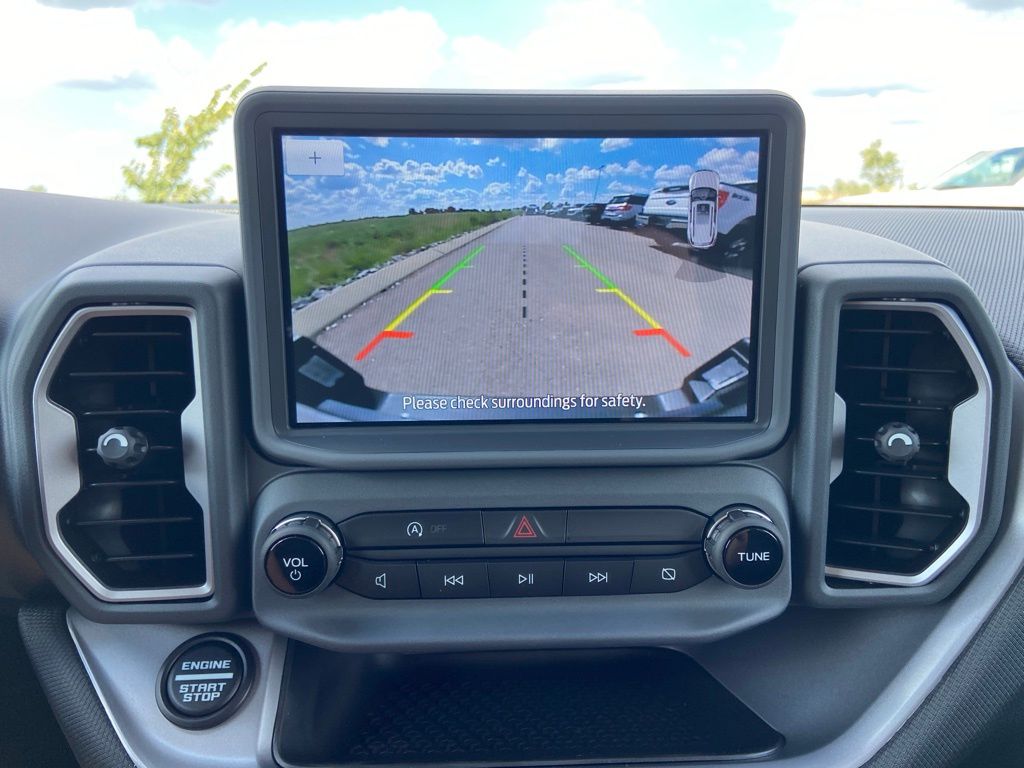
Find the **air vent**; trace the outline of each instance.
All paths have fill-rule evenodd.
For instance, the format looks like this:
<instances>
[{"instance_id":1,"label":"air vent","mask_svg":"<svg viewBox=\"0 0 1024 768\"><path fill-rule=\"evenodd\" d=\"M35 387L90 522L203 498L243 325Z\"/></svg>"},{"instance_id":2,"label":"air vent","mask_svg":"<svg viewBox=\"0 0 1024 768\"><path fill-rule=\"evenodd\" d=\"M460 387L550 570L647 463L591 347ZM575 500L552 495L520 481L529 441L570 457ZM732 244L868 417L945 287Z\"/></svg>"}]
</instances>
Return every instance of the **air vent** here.
<instances>
[{"instance_id":1,"label":"air vent","mask_svg":"<svg viewBox=\"0 0 1024 768\"><path fill-rule=\"evenodd\" d=\"M988 431L990 384L979 355L957 315L943 305L920 302L854 302L841 311L835 391L846 408L840 472L830 487L826 572L833 586L857 586L851 582L912 586L927 583L941 571L969 541L977 528ZM883 455L887 444L897 452L912 442L911 456Z\"/></svg>"},{"instance_id":2,"label":"air vent","mask_svg":"<svg viewBox=\"0 0 1024 768\"><path fill-rule=\"evenodd\" d=\"M73 495L56 510L47 509L51 540L72 557L68 563L88 585L104 599L164 599L199 596L209 593L205 509L195 495L197 481L205 504L205 470L193 473L190 489L188 466L198 457L185 454L201 452L202 434L185 434L183 423L201 419L195 364L192 311L180 308L112 308L83 310L66 326L43 370L45 402L40 404L37 386L37 435L40 431L38 409L55 407L73 416L75 432L66 451L76 453L79 484ZM136 466L110 466L97 452L98 439L111 429L142 433L149 448ZM47 434L41 442L61 439ZM44 487L44 501L54 498Z\"/></svg>"}]
</instances>

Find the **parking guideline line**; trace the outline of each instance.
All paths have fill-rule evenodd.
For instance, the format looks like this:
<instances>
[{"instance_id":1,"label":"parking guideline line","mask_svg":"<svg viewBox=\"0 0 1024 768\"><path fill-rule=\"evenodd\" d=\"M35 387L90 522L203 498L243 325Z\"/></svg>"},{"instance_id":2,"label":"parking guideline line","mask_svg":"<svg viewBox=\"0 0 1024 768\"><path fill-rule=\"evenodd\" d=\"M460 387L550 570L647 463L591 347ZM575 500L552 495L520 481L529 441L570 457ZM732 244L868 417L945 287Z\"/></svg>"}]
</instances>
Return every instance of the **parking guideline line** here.
<instances>
[{"instance_id":1,"label":"parking guideline line","mask_svg":"<svg viewBox=\"0 0 1024 768\"><path fill-rule=\"evenodd\" d=\"M681 356L690 357L690 351L677 340L658 322L615 284L569 245L563 243L563 249L577 261L579 265L591 272L606 287L596 289L600 293L606 293L615 295L625 303L651 327L648 329L633 331L636 336L650 336L655 335L662 336Z\"/></svg>"},{"instance_id":2,"label":"parking guideline line","mask_svg":"<svg viewBox=\"0 0 1024 768\"><path fill-rule=\"evenodd\" d=\"M614 283L588 262L583 257L567 244L563 244L563 249L567 251L578 263L589 271L608 288L614 291L619 291L618 287Z\"/></svg>"},{"instance_id":3,"label":"parking guideline line","mask_svg":"<svg viewBox=\"0 0 1024 768\"><path fill-rule=\"evenodd\" d=\"M439 294L444 295L453 293L452 289L442 289L443 285L461 270L469 266L471 261L484 250L484 245L479 245L447 272L435 283L401 311L391 322L356 354L355 361L361 361L382 341L387 338L404 339L412 338L414 333L397 331L398 327L404 322L428 299L433 295Z\"/></svg>"},{"instance_id":4,"label":"parking guideline line","mask_svg":"<svg viewBox=\"0 0 1024 768\"><path fill-rule=\"evenodd\" d=\"M474 249L463 259L446 273L435 283L431 287L432 290L440 289L447 281L461 270L467 267L470 263L477 255L484 250L484 246L480 245Z\"/></svg>"}]
</instances>

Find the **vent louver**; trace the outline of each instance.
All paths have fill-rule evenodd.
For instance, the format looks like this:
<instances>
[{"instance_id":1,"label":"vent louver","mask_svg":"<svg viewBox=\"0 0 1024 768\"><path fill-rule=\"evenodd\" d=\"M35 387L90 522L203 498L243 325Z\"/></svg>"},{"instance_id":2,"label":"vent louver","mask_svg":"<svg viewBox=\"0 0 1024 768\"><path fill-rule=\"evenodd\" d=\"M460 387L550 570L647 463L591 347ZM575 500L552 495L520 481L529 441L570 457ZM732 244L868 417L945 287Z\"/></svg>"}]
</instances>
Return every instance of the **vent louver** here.
<instances>
[{"instance_id":1,"label":"vent louver","mask_svg":"<svg viewBox=\"0 0 1024 768\"><path fill-rule=\"evenodd\" d=\"M831 484L828 514L826 573L833 585L842 586L854 581L911 586L929 581L969 538L972 511L976 515L978 499L965 499L951 481L951 455L956 409L979 393L979 382L967 354L980 366L974 347L952 312L940 305L890 302L848 303L841 312L835 390L847 406L841 473ZM919 440L920 451L906 462L884 459L876 448L875 434L886 425L909 425Z\"/></svg>"},{"instance_id":2,"label":"vent louver","mask_svg":"<svg viewBox=\"0 0 1024 768\"><path fill-rule=\"evenodd\" d=\"M74 415L81 489L55 516L59 533L82 565L108 590L166 590L198 588L207 583L204 511L186 487L183 448L182 414L196 396L191 318L182 314L133 314L122 312L106 315L99 311L79 326L59 359L47 390L48 399ZM150 445L143 461L132 469L108 466L97 453L98 437L113 427L132 427L144 433Z\"/></svg>"}]
</instances>

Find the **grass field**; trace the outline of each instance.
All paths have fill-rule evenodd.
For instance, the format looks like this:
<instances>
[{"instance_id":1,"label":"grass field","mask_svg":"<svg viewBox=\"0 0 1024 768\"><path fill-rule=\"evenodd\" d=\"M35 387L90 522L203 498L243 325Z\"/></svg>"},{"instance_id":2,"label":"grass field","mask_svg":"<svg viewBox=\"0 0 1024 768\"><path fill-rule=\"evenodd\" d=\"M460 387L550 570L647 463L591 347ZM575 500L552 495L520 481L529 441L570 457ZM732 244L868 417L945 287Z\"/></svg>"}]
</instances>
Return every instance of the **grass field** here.
<instances>
[{"instance_id":1,"label":"grass field","mask_svg":"<svg viewBox=\"0 0 1024 768\"><path fill-rule=\"evenodd\" d=\"M305 227L288 232L291 292L292 299L304 296L318 286L338 284L362 270L380 265L395 256L446 238L473 230L510 217L514 212L506 210L490 212L464 212L410 215L380 218L369 218Z\"/></svg>"}]
</instances>

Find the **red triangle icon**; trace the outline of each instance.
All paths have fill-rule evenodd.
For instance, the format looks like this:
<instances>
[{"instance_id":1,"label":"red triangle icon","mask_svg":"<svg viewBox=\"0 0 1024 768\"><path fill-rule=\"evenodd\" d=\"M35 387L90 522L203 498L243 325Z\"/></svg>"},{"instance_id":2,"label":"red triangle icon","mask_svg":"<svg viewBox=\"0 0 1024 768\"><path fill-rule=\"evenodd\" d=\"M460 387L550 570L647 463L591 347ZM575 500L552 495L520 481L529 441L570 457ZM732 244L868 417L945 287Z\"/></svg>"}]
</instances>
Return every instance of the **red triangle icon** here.
<instances>
[{"instance_id":1,"label":"red triangle icon","mask_svg":"<svg viewBox=\"0 0 1024 768\"><path fill-rule=\"evenodd\" d=\"M537 533L526 515L523 515L513 535L513 538L521 539L522 538L537 538Z\"/></svg>"}]
</instances>

